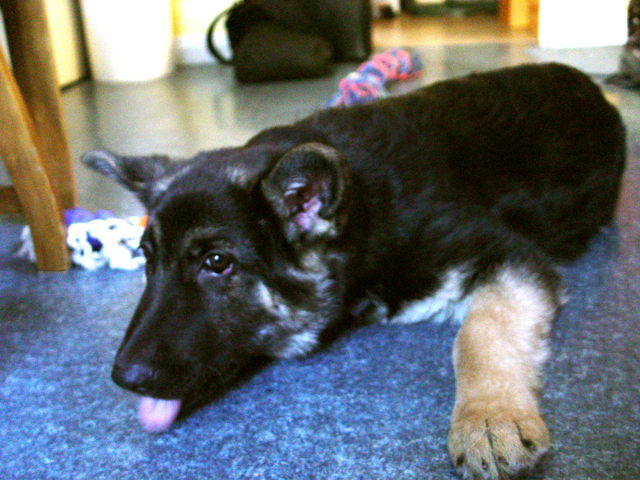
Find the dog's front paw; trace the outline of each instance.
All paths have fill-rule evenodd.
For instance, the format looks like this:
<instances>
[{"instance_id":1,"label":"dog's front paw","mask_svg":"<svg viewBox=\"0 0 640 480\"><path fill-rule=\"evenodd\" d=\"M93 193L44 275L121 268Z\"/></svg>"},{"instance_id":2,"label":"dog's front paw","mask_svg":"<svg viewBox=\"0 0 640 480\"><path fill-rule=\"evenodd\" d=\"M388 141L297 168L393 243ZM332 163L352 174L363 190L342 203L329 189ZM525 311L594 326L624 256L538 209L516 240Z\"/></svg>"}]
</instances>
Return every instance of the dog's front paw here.
<instances>
[{"instance_id":1,"label":"dog's front paw","mask_svg":"<svg viewBox=\"0 0 640 480\"><path fill-rule=\"evenodd\" d=\"M448 439L449 454L456 468L464 478L495 479L513 477L533 466L537 461L549 448L549 435L545 423L536 411L514 411L507 408L496 408L495 410L471 409L460 409L454 414Z\"/></svg>"}]
</instances>

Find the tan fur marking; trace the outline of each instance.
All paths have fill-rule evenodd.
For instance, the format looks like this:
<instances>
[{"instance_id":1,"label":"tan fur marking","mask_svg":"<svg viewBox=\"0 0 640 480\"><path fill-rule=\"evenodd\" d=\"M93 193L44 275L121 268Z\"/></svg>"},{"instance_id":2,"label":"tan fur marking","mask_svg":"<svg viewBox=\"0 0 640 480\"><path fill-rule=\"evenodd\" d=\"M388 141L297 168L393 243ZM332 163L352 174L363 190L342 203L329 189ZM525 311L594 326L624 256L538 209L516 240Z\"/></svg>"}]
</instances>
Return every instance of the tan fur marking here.
<instances>
[{"instance_id":1,"label":"tan fur marking","mask_svg":"<svg viewBox=\"0 0 640 480\"><path fill-rule=\"evenodd\" d=\"M394 317L390 319L390 323L407 324L427 320L432 320L438 323L450 319L460 324L467 308L467 302L464 297L463 288L463 284L467 276L467 272L465 266L450 270L443 277L442 283L438 290L431 295L425 298L420 300L403 303L400 310Z\"/></svg>"},{"instance_id":2,"label":"tan fur marking","mask_svg":"<svg viewBox=\"0 0 640 480\"><path fill-rule=\"evenodd\" d=\"M453 357L456 374L456 397L448 440L450 457L466 477L496 478L517 473L520 469L532 466L549 447L548 431L539 413L537 402L537 392L540 387L540 371L547 354L546 340L556 308L556 300L531 275L523 271L505 269L492 283L478 288L473 294L468 313L455 341Z\"/></svg>"},{"instance_id":3,"label":"tan fur marking","mask_svg":"<svg viewBox=\"0 0 640 480\"><path fill-rule=\"evenodd\" d=\"M287 302L276 292L270 290L264 283L260 282L257 286L257 295L260 302L269 312L277 316L281 325L289 333L268 352L272 356L280 358L288 358L309 353L318 344L318 332L322 330L323 324L318 322L317 313L303 308L297 308ZM320 300L326 297L333 284L330 278L330 272L326 266L326 260L327 254L320 249L311 248L300 254L300 264L298 268L292 267L287 272L290 277L302 282L313 284L314 288L314 295ZM267 327L263 333L267 336L271 333Z\"/></svg>"}]
</instances>

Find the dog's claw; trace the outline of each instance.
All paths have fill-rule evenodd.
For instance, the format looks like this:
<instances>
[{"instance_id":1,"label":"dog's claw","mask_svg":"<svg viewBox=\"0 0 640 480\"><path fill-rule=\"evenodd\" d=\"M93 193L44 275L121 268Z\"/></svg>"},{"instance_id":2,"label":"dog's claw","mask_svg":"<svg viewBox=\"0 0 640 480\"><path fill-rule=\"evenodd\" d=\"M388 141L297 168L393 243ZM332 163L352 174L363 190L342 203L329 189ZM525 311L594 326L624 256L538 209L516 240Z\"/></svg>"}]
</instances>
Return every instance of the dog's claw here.
<instances>
[{"instance_id":1,"label":"dog's claw","mask_svg":"<svg viewBox=\"0 0 640 480\"><path fill-rule=\"evenodd\" d=\"M539 415L529 412L528 416L519 418L512 412L501 411L493 415L489 412L469 413L459 416L453 421L448 440L450 454L456 468L464 478L477 478L498 479L512 477L533 466L547 449L549 444L547 429ZM522 437L523 432L527 437Z\"/></svg>"}]
</instances>

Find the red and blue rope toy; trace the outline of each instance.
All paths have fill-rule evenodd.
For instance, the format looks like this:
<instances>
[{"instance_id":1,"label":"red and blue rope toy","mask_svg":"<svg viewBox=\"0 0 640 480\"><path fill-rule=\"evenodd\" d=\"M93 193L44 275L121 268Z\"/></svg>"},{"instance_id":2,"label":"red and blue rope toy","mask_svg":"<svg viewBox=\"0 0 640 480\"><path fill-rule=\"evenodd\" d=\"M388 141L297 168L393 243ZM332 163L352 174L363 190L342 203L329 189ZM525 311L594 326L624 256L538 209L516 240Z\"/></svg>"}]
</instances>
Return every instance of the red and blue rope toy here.
<instances>
[{"instance_id":1,"label":"red and blue rope toy","mask_svg":"<svg viewBox=\"0 0 640 480\"><path fill-rule=\"evenodd\" d=\"M389 82L404 80L418 76L422 73L423 66L418 56L403 49L395 48L375 55L369 60L363 63L354 71L341 80L338 87L339 91L323 105L328 108L346 106L363 103L388 95L385 87Z\"/></svg>"}]
</instances>

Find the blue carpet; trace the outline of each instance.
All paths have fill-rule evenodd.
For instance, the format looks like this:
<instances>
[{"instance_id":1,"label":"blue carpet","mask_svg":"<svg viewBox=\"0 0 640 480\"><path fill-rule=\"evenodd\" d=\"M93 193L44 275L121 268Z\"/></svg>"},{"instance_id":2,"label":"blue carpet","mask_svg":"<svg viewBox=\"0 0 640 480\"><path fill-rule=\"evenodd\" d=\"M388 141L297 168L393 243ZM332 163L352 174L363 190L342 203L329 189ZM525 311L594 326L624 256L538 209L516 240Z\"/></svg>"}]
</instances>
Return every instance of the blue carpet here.
<instances>
[{"instance_id":1,"label":"blue carpet","mask_svg":"<svg viewBox=\"0 0 640 480\"><path fill-rule=\"evenodd\" d=\"M18 236L18 226L1 224L0 279L0 478L33 479L188 479L209 478L232 479L441 479L454 477L447 458L445 442L454 389L449 351L456 331L451 325L427 323L407 326L370 326L348 333L316 354L305 359L272 363L225 395L178 423L168 434L151 435L141 432L135 417L134 398L109 382L110 362L142 287L141 274L104 270L94 273L74 270L61 274L37 274L32 265L8 256ZM552 341L553 355L548 364L542 407L555 443L535 478L640 478L639 450L640 433L639 288L640 230L636 224L625 231L608 229L595 239L587 255L563 269L571 298L559 316Z\"/></svg>"}]
</instances>

